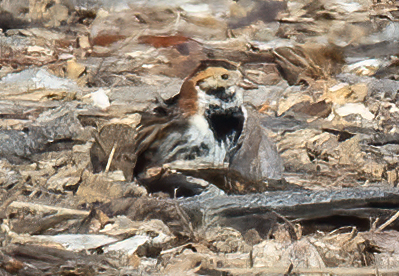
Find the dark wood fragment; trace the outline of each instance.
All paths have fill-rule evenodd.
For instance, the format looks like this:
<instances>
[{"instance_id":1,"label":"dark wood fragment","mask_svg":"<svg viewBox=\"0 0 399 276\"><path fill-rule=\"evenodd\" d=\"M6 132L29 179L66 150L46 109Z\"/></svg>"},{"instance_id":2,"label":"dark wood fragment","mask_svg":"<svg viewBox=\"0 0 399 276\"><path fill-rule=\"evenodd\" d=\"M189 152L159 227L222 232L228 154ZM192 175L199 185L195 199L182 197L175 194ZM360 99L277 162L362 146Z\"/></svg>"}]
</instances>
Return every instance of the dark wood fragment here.
<instances>
[{"instance_id":1,"label":"dark wood fragment","mask_svg":"<svg viewBox=\"0 0 399 276\"><path fill-rule=\"evenodd\" d=\"M392 215L394 209L399 207L399 189L379 187L336 189L329 189L316 191L306 190L277 191L260 194L244 195L222 195L211 192L213 186L209 192L190 198L179 199L179 203L191 218L195 226L208 226L215 223L236 228L243 233L254 228L263 236L276 218L272 215L273 211L289 220L302 221L312 221L316 223L319 219L324 219L333 226L337 223L351 223L356 227L356 217L363 227L365 222L369 222L368 217L386 219ZM390 226L394 228L399 225L394 223Z\"/></svg>"},{"instance_id":2,"label":"dark wood fragment","mask_svg":"<svg viewBox=\"0 0 399 276\"><path fill-rule=\"evenodd\" d=\"M18 271L18 275L94 275L98 275L98 270L101 266L101 263L104 258L103 256L93 255L88 255L84 253L80 253L48 247L29 245L12 245L3 249L3 252L10 258L22 266Z\"/></svg>"}]
</instances>

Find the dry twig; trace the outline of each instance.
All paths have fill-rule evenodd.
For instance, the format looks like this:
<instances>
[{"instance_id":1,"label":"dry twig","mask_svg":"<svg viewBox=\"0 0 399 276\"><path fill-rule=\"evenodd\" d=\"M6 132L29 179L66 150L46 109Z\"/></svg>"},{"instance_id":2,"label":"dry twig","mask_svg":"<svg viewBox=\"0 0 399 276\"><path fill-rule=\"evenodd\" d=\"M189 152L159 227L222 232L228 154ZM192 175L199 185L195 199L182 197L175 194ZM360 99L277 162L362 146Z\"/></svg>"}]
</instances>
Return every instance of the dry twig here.
<instances>
[{"instance_id":1,"label":"dry twig","mask_svg":"<svg viewBox=\"0 0 399 276\"><path fill-rule=\"evenodd\" d=\"M397 212L387 221L379 227L378 228L375 232L378 233L380 232L396 220L399 216L399 211Z\"/></svg>"}]
</instances>

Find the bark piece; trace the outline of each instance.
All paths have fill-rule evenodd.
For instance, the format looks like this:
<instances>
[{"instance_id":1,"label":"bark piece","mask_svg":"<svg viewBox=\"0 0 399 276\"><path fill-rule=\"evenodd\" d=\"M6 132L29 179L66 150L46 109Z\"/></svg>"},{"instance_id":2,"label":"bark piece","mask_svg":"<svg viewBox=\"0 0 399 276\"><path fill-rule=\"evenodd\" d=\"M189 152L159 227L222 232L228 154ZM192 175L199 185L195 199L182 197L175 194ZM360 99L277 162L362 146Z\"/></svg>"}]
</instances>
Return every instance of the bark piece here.
<instances>
[{"instance_id":1,"label":"bark piece","mask_svg":"<svg viewBox=\"0 0 399 276\"><path fill-rule=\"evenodd\" d=\"M36 122L26 127L25 131L11 130L0 130L0 139L1 143L0 150L0 156L12 161L18 158L28 158L33 153L41 151L52 145L57 149L57 141L63 141L67 140L72 141L83 133L83 129L77 117L76 113L71 105L65 105L49 111L42 113Z\"/></svg>"},{"instance_id":2,"label":"bark piece","mask_svg":"<svg viewBox=\"0 0 399 276\"><path fill-rule=\"evenodd\" d=\"M366 188L333 189L314 191L304 190L267 192L263 194L226 196L228 195L218 195L212 196L212 192L190 198L179 200L181 206L192 219L194 225L201 224L205 226L212 225L217 222L218 224L232 227L239 230L243 234L254 227L261 234L267 232L273 220L275 220L271 214L275 212L289 219L309 220L313 219L333 216L336 214L351 217L350 211L360 208L365 208L374 204L386 204L393 202L399 198L399 190L387 188ZM373 216L372 208L363 210ZM359 223L365 223L361 219Z\"/></svg>"},{"instance_id":3,"label":"bark piece","mask_svg":"<svg viewBox=\"0 0 399 276\"><path fill-rule=\"evenodd\" d=\"M133 169L135 166L137 157L135 153L135 138L137 133L135 129L126 124L110 124L103 127L98 134L95 134L95 142L89 151L94 172L97 173L105 170L109 162L109 165L108 169L112 171L118 169L123 171L126 179L131 182L133 175ZM111 154L112 150L114 152L112 157Z\"/></svg>"},{"instance_id":4,"label":"bark piece","mask_svg":"<svg viewBox=\"0 0 399 276\"><path fill-rule=\"evenodd\" d=\"M116 199L109 203L103 205L99 208L111 217L119 215L124 215L134 221L140 221L154 219L162 220L170 229L174 235L181 236L193 236L193 231L190 220L175 200L144 197L138 198L126 198Z\"/></svg>"},{"instance_id":5,"label":"bark piece","mask_svg":"<svg viewBox=\"0 0 399 276\"><path fill-rule=\"evenodd\" d=\"M92 256L81 253L72 252L64 250L41 246L29 245L11 245L3 249L10 256L24 263L24 268L18 272L24 275L48 275L50 274L55 275L70 274L72 273L76 275L97 275L99 268L105 269L110 268L101 264L102 256Z\"/></svg>"},{"instance_id":6,"label":"bark piece","mask_svg":"<svg viewBox=\"0 0 399 276\"><path fill-rule=\"evenodd\" d=\"M15 219L11 219L11 228L14 232L21 233L39 234L50 228L55 228L59 224L69 220L82 219L88 216L90 212L56 207L39 204L29 203L14 201L7 208L7 215L17 218Z\"/></svg>"}]
</instances>

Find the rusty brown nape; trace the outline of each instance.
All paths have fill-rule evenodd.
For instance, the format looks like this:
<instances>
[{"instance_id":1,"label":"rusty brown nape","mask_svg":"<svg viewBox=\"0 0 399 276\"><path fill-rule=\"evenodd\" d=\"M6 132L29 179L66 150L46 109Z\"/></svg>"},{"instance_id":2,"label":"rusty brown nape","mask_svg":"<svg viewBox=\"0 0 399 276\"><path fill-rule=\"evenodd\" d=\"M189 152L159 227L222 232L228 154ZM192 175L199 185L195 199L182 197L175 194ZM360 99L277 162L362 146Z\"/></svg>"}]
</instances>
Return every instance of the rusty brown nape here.
<instances>
[{"instance_id":1,"label":"rusty brown nape","mask_svg":"<svg viewBox=\"0 0 399 276\"><path fill-rule=\"evenodd\" d=\"M180 91L180 95L178 105L179 103L179 107L185 115L191 115L195 114L198 108L197 102L198 98L197 92L195 87L195 83L191 80L186 80L183 84Z\"/></svg>"}]
</instances>

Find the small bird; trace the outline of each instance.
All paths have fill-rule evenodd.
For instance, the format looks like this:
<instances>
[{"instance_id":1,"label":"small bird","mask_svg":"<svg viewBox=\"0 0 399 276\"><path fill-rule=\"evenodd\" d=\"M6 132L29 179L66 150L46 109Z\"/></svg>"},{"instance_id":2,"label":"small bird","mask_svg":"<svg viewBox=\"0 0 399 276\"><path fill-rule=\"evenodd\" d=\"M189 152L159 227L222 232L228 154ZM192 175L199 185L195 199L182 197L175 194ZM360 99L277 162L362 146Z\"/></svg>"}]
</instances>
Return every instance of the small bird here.
<instances>
[{"instance_id":1,"label":"small bird","mask_svg":"<svg viewBox=\"0 0 399 276\"><path fill-rule=\"evenodd\" d=\"M223 164L229 152L234 148L242 130L244 121L243 96L242 91L236 84L241 79L241 74L234 65L225 61L215 60L202 61L204 62L183 82L180 92L173 101L177 104L173 113L173 119L169 119L169 123L161 127L170 130L166 136L165 130L155 143L156 147L150 145L147 151L153 151L152 163L160 164L183 160L193 160L200 159L201 163L207 162L217 165Z\"/></svg>"},{"instance_id":2,"label":"small bird","mask_svg":"<svg viewBox=\"0 0 399 276\"><path fill-rule=\"evenodd\" d=\"M198 179L206 180L229 192L236 193L242 193L250 191L261 191L269 179L280 179L282 171L282 162L273 143L268 139L266 131L262 128L255 111L244 106L243 95L244 91L241 87L244 78L237 65L224 60L204 60L184 81L178 94L170 99L160 101L159 107L155 109L155 114L144 114L133 143L129 142L129 151L125 147L116 151L115 164L122 164L126 176L133 176L151 192L162 191L176 196L176 189L178 195L193 195L202 191L204 187ZM133 170L126 170L129 161Z\"/></svg>"},{"instance_id":3,"label":"small bird","mask_svg":"<svg viewBox=\"0 0 399 276\"><path fill-rule=\"evenodd\" d=\"M275 147L268 139L266 134L261 132L259 121L252 127L258 131L246 131L253 136L244 138L245 133L244 129L248 127L248 110L244 107L243 96L243 89L239 86L243 81L243 75L236 64L222 60L204 60L184 81L178 94L168 101L160 113L169 115L162 117L153 123L143 123L143 128L139 129L137 155L137 160L134 173L141 182L151 179L147 186L159 188L166 186L167 178L164 169L148 170L152 168L167 168L179 171L184 175L169 174L170 184L176 188L182 189L188 185L181 183L187 181L186 175L202 178L220 187L226 185L226 177L234 175L235 179L242 178L244 182L248 180L252 182L263 181L266 177L281 178L282 164ZM247 147L254 149L266 146L267 160L258 160L259 151L252 152L252 157L242 151L250 152ZM235 157L237 153L248 160L240 160ZM150 175L144 176L150 170ZM239 164L244 161L248 164ZM268 166L262 166L265 162ZM235 167L234 172L230 169ZM252 167L247 165L252 163Z\"/></svg>"}]
</instances>

